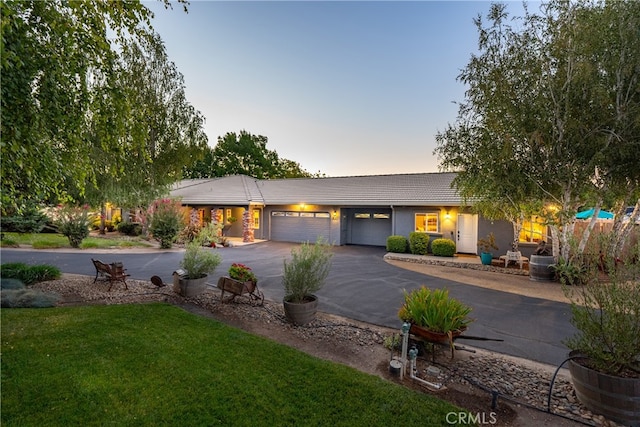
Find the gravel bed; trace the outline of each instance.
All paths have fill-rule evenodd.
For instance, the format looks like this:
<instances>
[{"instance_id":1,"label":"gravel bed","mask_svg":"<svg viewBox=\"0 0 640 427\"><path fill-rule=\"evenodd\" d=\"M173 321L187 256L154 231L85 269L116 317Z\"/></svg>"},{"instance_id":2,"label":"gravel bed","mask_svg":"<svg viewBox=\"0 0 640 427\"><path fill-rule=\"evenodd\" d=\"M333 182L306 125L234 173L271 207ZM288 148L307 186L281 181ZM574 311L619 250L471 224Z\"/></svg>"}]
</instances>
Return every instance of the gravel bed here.
<instances>
[{"instance_id":1,"label":"gravel bed","mask_svg":"<svg viewBox=\"0 0 640 427\"><path fill-rule=\"evenodd\" d=\"M36 289L59 294L62 298L60 305L112 304L158 302L165 302L180 305L191 304L222 317L238 319L240 323L250 321L285 332L305 341L313 341L324 346L339 345L343 347L366 348L382 347L385 337L400 331L364 324L333 316L323 315L305 327L297 327L287 322L280 304L266 300L262 306L252 305L247 297L238 297L235 302L224 304L220 302L220 291L216 288L207 289L202 295L188 300L174 293L172 285L157 287L148 281L127 280L128 290L120 283L115 283L110 292L108 283L100 280L94 284L93 277L65 274L60 280L39 283L31 286ZM499 400L504 399L519 404L546 411L550 382L556 368L477 349L474 354L459 350L451 360L448 348L438 348L435 357L428 353L417 359L417 376L430 381L438 381L449 387L459 384L470 384L487 392L489 397L492 391L499 393ZM592 414L577 401L567 373L563 370L555 379L551 400L551 412L576 420L588 425L603 426L617 426L600 416ZM437 377L429 376L427 370L431 365L441 369Z\"/></svg>"}]
</instances>

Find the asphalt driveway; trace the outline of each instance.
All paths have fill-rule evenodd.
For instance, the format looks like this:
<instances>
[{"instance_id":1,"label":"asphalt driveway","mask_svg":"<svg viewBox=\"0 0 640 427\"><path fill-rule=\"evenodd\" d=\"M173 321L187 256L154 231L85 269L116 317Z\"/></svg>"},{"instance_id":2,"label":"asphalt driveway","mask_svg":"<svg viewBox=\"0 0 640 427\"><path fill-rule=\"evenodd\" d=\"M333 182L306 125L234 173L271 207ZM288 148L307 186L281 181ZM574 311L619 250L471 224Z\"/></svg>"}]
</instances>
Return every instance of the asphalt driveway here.
<instances>
[{"instance_id":1,"label":"asphalt driveway","mask_svg":"<svg viewBox=\"0 0 640 427\"><path fill-rule=\"evenodd\" d=\"M319 291L320 310L364 322L399 329L402 325L396 314L403 301L403 289L410 290L425 284L430 287L446 287L452 296L473 307L472 316L476 319L465 335L480 338L502 339L502 342L465 339L459 339L457 343L507 354L557 366L565 359L568 350L561 342L576 331L569 321L570 311L568 304L478 287L456 281L455 273L448 279L437 278L391 265L383 260L385 248L356 246L335 246L332 269L325 287ZM66 273L94 275L95 271L90 258L97 258L104 262L122 261L133 279L148 280L154 275L162 277L165 282L171 283L173 271L178 268L183 253L179 251L161 252L157 250L135 253L125 251L58 250L52 251L3 248L0 253L2 263L23 262L34 264L48 263L56 266ZM268 300L280 301L283 296L281 281L283 260L288 257L293 244L277 242L265 242L257 244L217 249L224 259L210 283L215 283L218 277L225 274L231 263L240 262L249 265L259 278L259 285ZM493 272L496 281L509 280L508 275Z\"/></svg>"}]
</instances>

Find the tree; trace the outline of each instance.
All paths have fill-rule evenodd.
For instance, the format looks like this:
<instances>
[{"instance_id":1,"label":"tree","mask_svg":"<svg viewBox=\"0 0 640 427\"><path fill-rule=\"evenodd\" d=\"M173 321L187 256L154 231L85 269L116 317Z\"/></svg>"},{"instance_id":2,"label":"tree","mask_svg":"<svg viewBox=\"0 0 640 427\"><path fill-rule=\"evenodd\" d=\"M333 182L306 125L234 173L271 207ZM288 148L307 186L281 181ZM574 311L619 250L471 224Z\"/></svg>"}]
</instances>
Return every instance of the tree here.
<instances>
[{"instance_id":1,"label":"tree","mask_svg":"<svg viewBox=\"0 0 640 427\"><path fill-rule=\"evenodd\" d=\"M613 188L638 188L638 170L632 166L637 160L639 113L640 42L636 31L640 24L640 4L635 2L583 2L574 4L560 0L542 5L542 16L527 12L513 27L509 22L505 5L493 5L488 16L491 25L485 27L481 17L474 20L479 32L479 54L473 56L458 78L468 86L456 123L437 135L437 153L441 160L441 168L460 171L455 183L461 193L500 208L504 212L515 212L520 207L540 203L546 207L554 239L554 251L569 259L576 212L580 207L590 203L600 206L609 198L629 200L629 193L617 192Z\"/></svg>"},{"instance_id":2,"label":"tree","mask_svg":"<svg viewBox=\"0 0 640 427\"><path fill-rule=\"evenodd\" d=\"M195 162L189 167L184 168L184 175L187 179L217 177L238 174L242 174L261 179L311 177L310 173L306 171L296 162L286 159L281 159L276 151L267 150L268 137L260 135L254 135L242 129L239 134L232 132L226 133L224 137L219 137L217 145L206 152L203 159Z\"/></svg>"},{"instance_id":3,"label":"tree","mask_svg":"<svg viewBox=\"0 0 640 427\"><path fill-rule=\"evenodd\" d=\"M86 152L87 121L92 118L91 109L94 76L113 76L116 67L117 53L126 39L143 40L152 36L151 22L152 14L140 1L116 2L105 0L82 2L21 0L1 2L2 49L1 53L2 93L1 123L2 141L1 178L3 211L16 209L29 200L41 201L68 197L67 185L71 182L76 184L75 189L84 194L84 183L92 180L93 164ZM165 6L169 6L169 0L165 0Z\"/></svg>"}]
</instances>

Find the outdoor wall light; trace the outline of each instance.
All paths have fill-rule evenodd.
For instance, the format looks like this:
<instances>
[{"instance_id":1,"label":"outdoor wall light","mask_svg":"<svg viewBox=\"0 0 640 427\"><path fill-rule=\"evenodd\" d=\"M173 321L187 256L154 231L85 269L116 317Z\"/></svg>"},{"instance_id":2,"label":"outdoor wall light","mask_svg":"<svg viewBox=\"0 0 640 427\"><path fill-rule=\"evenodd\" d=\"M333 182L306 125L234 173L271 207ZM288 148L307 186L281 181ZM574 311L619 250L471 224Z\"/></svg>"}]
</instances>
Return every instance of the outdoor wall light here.
<instances>
[{"instance_id":1,"label":"outdoor wall light","mask_svg":"<svg viewBox=\"0 0 640 427\"><path fill-rule=\"evenodd\" d=\"M305 205L304 203L300 203L300 205L299 205L301 210L304 210L305 209Z\"/></svg>"},{"instance_id":2,"label":"outdoor wall light","mask_svg":"<svg viewBox=\"0 0 640 427\"><path fill-rule=\"evenodd\" d=\"M335 220L336 220L338 216L337 212L338 211L334 209L332 213L332 219Z\"/></svg>"},{"instance_id":3,"label":"outdoor wall light","mask_svg":"<svg viewBox=\"0 0 640 427\"><path fill-rule=\"evenodd\" d=\"M445 219L447 219L447 220L451 218L450 214L451 213L447 210L445 214Z\"/></svg>"}]
</instances>

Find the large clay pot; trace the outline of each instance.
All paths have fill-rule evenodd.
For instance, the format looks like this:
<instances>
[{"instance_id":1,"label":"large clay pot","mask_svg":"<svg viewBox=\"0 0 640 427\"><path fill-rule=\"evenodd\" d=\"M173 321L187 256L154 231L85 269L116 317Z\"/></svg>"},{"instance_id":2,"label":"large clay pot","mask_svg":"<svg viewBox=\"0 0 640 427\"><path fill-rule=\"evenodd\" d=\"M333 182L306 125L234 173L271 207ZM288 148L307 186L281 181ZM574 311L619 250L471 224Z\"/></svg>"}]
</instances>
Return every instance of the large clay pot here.
<instances>
[{"instance_id":1,"label":"large clay pot","mask_svg":"<svg viewBox=\"0 0 640 427\"><path fill-rule=\"evenodd\" d=\"M580 362L586 359L571 359L569 363L569 369L576 395L580 402L593 412L602 415L611 420L626 426L640 427L640 378L626 378L609 375L592 369ZM572 351L569 356L579 356L580 352Z\"/></svg>"},{"instance_id":2,"label":"large clay pot","mask_svg":"<svg viewBox=\"0 0 640 427\"><path fill-rule=\"evenodd\" d=\"M296 303L283 300L285 316L291 322L297 325L304 325L314 320L317 312L318 300L315 295L308 295L303 303Z\"/></svg>"},{"instance_id":3,"label":"large clay pot","mask_svg":"<svg viewBox=\"0 0 640 427\"><path fill-rule=\"evenodd\" d=\"M556 261L554 256L546 255L531 255L529 265L529 270L530 280L535 281L555 281L555 271L552 266L554 265Z\"/></svg>"},{"instance_id":4,"label":"large clay pot","mask_svg":"<svg viewBox=\"0 0 640 427\"><path fill-rule=\"evenodd\" d=\"M203 293L206 288L206 283L208 275L203 276L203 277L195 279L191 279L186 276L180 278L177 287L174 284L174 291L179 294L187 298L194 297L199 295Z\"/></svg>"}]
</instances>

